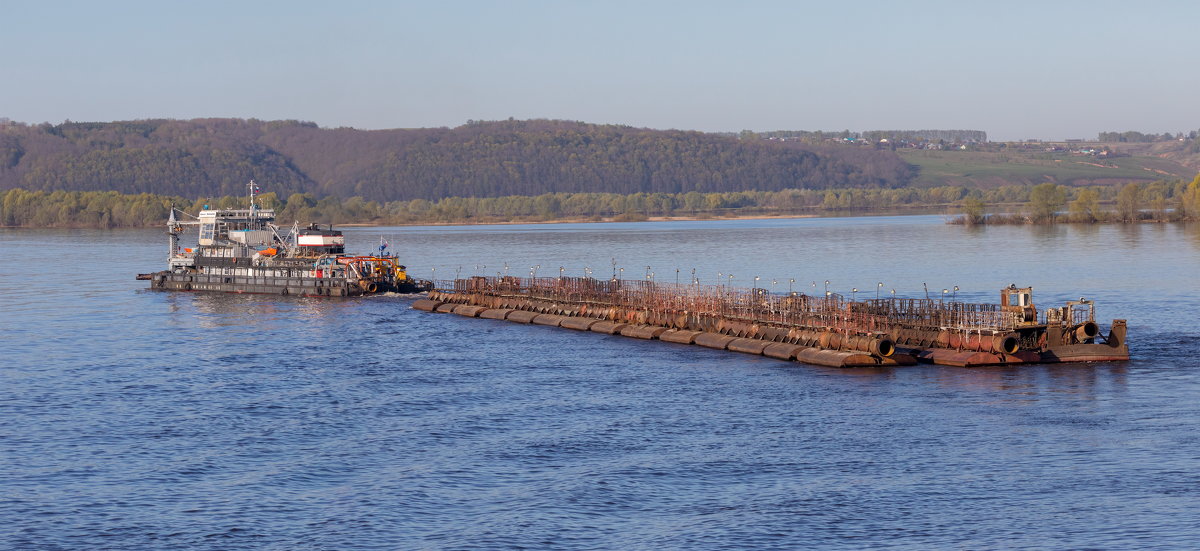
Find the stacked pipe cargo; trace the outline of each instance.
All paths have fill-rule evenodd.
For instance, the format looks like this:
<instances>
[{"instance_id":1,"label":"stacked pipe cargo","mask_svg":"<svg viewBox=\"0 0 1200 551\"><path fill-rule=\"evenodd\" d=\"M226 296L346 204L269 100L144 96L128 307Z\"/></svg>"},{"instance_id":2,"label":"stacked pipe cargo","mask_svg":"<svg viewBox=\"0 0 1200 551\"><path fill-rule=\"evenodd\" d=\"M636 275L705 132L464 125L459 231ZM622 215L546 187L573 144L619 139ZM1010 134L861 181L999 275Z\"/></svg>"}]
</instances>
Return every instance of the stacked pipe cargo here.
<instances>
[{"instance_id":1,"label":"stacked pipe cargo","mask_svg":"<svg viewBox=\"0 0 1200 551\"><path fill-rule=\"evenodd\" d=\"M1052 361L1128 360L1123 320L1115 320L1109 337L1100 337L1089 306L1087 319L1059 320L1057 327L1033 317L1032 324L1026 308L1014 309L1003 305L950 302L928 299L889 298L854 301L834 292L815 297L801 293L776 294L757 287L748 289L717 285L659 283L654 281L563 277L473 277L439 282L426 298L413 304L417 309L580 329L719 348L837 367L897 365L911 365L918 360L964 366Z\"/></svg>"}]
</instances>

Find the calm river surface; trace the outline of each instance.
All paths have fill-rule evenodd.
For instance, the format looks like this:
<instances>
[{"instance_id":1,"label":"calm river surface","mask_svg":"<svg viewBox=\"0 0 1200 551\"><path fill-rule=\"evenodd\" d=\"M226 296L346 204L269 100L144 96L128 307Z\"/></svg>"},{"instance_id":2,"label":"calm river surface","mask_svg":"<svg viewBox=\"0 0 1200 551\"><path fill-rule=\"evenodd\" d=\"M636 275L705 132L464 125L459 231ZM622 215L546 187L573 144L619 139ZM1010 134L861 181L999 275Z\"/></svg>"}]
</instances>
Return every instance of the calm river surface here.
<instances>
[{"instance_id":1,"label":"calm river surface","mask_svg":"<svg viewBox=\"0 0 1200 551\"><path fill-rule=\"evenodd\" d=\"M581 276L643 278L715 281L785 290L853 292L920 296L959 286L958 298L994 302L1002 285L1032 285L1040 309L1081 295L1096 300L1101 324L1127 317L1134 360L1129 363L972 369L929 366L839 371L696 347L411 311L412 296L333 300L150 292L133 274L161 269L167 248L163 231L0 230L0 549L864 549L1187 549L1200 544L1200 227L1175 225L965 228L945 225L939 216L869 218L348 229L351 248L369 251L383 234L419 277L508 273Z\"/></svg>"}]
</instances>

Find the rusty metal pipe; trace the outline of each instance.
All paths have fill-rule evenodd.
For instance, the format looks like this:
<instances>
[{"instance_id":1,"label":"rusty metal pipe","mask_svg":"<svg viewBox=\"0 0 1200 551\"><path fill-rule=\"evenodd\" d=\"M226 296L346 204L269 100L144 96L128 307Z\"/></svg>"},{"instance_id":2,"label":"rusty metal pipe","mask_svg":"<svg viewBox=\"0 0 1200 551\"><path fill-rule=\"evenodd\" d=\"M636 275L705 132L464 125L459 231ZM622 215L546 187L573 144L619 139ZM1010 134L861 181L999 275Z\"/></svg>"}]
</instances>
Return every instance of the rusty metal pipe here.
<instances>
[{"instance_id":1,"label":"rusty metal pipe","mask_svg":"<svg viewBox=\"0 0 1200 551\"><path fill-rule=\"evenodd\" d=\"M1008 333L1006 334L1000 334L993 337L992 346L994 351L998 353L1009 354L1014 354L1019 350L1020 339L1017 333Z\"/></svg>"},{"instance_id":2,"label":"rusty metal pipe","mask_svg":"<svg viewBox=\"0 0 1200 551\"><path fill-rule=\"evenodd\" d=\"M889 357L893 355L895 351L895 341L887 336L882 336L871 339L871 346L867 351L874 355L881 357Z\"/></svg>"},{"instance_id":3,"label":"rusty metal pipe","mask_svg":"<svg viewBox=\"0 0 1200 551\"><path fill-rule=\"evenodd\" d=\"M936 336L936 346L946 348L950 347L950 335L949 331L945 330L940 330Z\"/></svg>"},{"instance_id":4,"label":"rusty metal pipe","mask_svg":"<svg viewBox=\"0 0 1200 551\"><path fill-rule=\"evenodd\" d=\"M1094 321L1087 321L1077 326L1074 330L1075 337L1078 341L1083 342L1095 338L1099 333L1099 327Z\"/></svg>"}]
</instances>

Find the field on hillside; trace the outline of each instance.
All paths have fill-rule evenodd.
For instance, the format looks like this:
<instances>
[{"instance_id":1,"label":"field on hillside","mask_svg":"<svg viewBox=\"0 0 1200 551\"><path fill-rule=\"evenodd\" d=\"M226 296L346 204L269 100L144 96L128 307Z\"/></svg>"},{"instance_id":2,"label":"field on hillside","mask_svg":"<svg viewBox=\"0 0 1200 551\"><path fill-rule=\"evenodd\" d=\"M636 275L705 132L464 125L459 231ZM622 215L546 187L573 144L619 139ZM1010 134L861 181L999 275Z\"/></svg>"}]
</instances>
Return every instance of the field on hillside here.
<instances>
[{"instance_id":1,"label":"field on hillside","mask_svg":"<svg viewBox=\"0 0 1200 551\"><path fill-rule=\"evenodd\" d=\"M1063 152L1019 152L1015 151L993 152L911 150L896 150L904 160L919 167L920 173L914 184L923 186L963 185L973 187L990 187L1013 184L1033 184L1048 182L1071 185L1110 184L1126 181L1148 181L1194 177L1196 171L1171 160L1156 157L1124 156L1107 159L1075 155Z\"/></svg>"}]
</instances>

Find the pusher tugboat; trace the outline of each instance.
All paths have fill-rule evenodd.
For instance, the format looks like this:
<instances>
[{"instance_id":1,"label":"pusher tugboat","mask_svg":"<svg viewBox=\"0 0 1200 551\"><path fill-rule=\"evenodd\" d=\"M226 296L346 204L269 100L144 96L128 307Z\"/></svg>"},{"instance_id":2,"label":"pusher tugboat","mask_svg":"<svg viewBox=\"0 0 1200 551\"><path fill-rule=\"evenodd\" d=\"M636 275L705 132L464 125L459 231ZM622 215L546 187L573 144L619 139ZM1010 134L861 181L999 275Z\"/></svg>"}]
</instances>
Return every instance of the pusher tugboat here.
<instances>
[{"instance_id":1,"label":"pusher tugboat","mask_svg":"<svg viewBox=\"0 0 1200 551\"><path fill-rule=\"evenodd\" d=\"M381 239L379 253L372 255L351 255L344 252L344 234L331 226L312 224L302 229L296 222L286 236L281 235L272 209L261 208L256 201L257 187L252 180L249 186L250 201L247 209L204 209L195 218L172 207L167 223L169 242L168 268L162 271L137 275L138 280L150 280L150 289L332 297L348 297L390 292L399 293L428 292L432 287L432 282L411 278L395 256L385 253L387 243ZM180 248L180 237L186 225L199 228L196 248Z\"/></svg>"}]
</instances>

